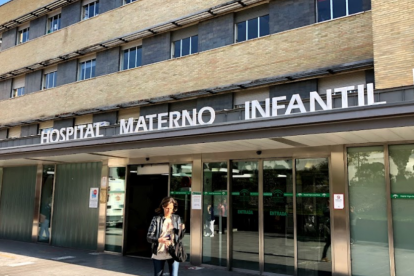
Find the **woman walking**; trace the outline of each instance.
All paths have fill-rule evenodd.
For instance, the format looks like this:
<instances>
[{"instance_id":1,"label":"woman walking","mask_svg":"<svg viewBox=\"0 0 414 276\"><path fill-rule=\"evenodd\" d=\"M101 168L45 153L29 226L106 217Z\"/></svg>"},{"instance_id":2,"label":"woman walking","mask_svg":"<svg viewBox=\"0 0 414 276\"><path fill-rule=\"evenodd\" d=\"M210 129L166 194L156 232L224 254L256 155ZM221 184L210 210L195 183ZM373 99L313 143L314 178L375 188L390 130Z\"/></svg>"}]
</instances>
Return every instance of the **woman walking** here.
<instances>
[{"instance_id":1,"label":"woman walking","mask_svg":"<svg viewBox=\"0 0 414 276\"><path fill-rule=\"evenodd\" d=\"M162 276L164 270L165 262L168 262L169 271L171 276L178 276L179 262L174 261L168 251L168 246L171 244L175 245L184 234L185 230L185 225L181 223L181 219L178 215L174 214L177 211L178 205L177 201L171 197L165 197L161 202L159 206L155 211L158 215L154 216L148 231L147 238L148 242L152 244L152 256L154 267L154 276ZM182 228L181 237L178 237L179 229Z\"/></svg>"}]
</instances>

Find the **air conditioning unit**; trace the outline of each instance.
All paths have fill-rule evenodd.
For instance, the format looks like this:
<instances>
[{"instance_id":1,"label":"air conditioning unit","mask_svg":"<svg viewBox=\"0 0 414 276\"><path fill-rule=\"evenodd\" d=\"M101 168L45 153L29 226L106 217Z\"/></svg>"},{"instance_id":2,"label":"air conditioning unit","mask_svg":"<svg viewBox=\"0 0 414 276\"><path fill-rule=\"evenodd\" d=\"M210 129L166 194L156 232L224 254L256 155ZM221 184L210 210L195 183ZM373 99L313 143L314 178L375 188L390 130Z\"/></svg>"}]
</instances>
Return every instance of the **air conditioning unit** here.
<instances>
[{"instance_id":1,"label":"air conditioning unit","mask_svg":"<svg viewBox=\"0 0 414 276\"><path fill-rule=\"evenodd\" d=\"M100 121L102 122L97 122L92 125L96 126L99 125L101 127L110 126L110 122L104 121Z\"/></svg>"}]
</instances>

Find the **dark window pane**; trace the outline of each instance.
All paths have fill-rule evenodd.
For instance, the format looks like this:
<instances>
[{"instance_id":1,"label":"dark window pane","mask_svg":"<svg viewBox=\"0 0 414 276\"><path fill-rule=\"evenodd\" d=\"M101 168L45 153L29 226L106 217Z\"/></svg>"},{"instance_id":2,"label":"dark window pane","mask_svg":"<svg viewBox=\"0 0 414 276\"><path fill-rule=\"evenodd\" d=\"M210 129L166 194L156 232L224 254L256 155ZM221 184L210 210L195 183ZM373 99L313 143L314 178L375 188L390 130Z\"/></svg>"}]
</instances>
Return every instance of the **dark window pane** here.
<instances>
[{"instance_id":1,"label":"dark window pane","mask_svg":"<svg viewBox=\"0 0 414 276\"><path fill-rule=\"evenodd\" d=\"M136 66L136 49L135 47L130 49L129 64L129 68L135 68Z\"/></svg>"},{"instance_id":2,"label":"dark window pane","mask_svg":"<svg viewBox=\"0 0 414 276\"><path fill-rule=\"evenodd\" d=\"M346 15L346 0L337 0L333 1L333 18L341 17Z\"/></svg>"},{"instance_id":3,"label":"dark window pane","mask_svg":"<svg viewBox=\"0 0 414 276\"><path fill-rule=\"evenodd\" d=\"M360 12L363 10L363 5L362 0L348 0L349 15L350 14L352 14Z\"/></svg>"},{"instance_id":4,"label":"dark window pane","mask_svg":"<svg viewBox=\"0 0 414 276\"><path fill-rule=\"evenodd\" d=\"M178 41L174 42L174 57L180 57L181 55L181 41Z\"/></svg>"},{"instance_id":5,"label":"dark window pane","mask_svg":"<svg viewBox=\"0 0 414 276\"><path fill-rule=\"evenodd\" d=\"M142 66L142 47L139 47L137 50L137 57L136 66Z\"/></svg>"},{"instance_id":6,"label":"dark window pane","mask_svg":"<svg viewBox=\"0 0 414 276\"><path fill-rule=\"evenodd\" d=\"M49 88L53 87L53 79L52 74L53 73L47 75L47 88Z\"/></svg>"},{"instance_id":7,"label":"dark window pane","mask_svg":"<svg viewBox=\"0 0 414 276\"><path fill-rule=\"evenodd\" d=\"M123 70L129 69L128 64L129 50L125 50L124 52L123 63Z\"/></svg>"},{"instance_id":8,"label":"dark window pane","mask_svg":"<svg viewBox=\"0 0 414 276\"><path fill-rule=\"evenodd\" d=\"M187 38L182 40L182 56L185 56L190 54L190 38Z\"/></svg>"},{"instance_id":9,"label":"dark window pane","mask_svg":"<svg viewBox=\"0 0 414 276\"><path fill-rule=\"evenodd\" d=\"M85 61L85 78L83 79L89 79L91 75L91 61L87 61L86 63Z\"/></svg>"},{"instance_id":10,"label":"dark window pane","mask_svg":"<svg viewBox=\"0 0 414 276\"><path fill-rule=\"evenodd\" d=\"M330 0L318 0L317 4L318 12L318 22L326 21L331 19L331 14L330 10L331 10L330 4Z\"/></svg>"},{"instance_id":11,"label":"dark window pane","mask_svg":"<svg viewBox=\"0 0 414 276\"><path fill-rule=\"evenodd\" d=\"M91 65L91 77L95 77L95 75L96 61L94 60L92 60Z\"/></svg>"},{"instance_id":12,"label":"dark window pane","mask_svg":"<svg viewBox=\"0 0 414 276\"><path fill-rule=\"evenodd\" d=\"M81 66L80 80L84 80L85 79L86 63L82 63Z\"/></svg>"},{"instance_id":13,"label":"dark window pane","mask_svg":"<svg viewBox=\"0 0 414 276\"><path fill-rule=\"evenodd\" d=\"M98 15L99 13L99 2L96 2L95 7L95 14L93 15Z\"/></svg>"},{"instance_id":14,"label":"dark window pane","mask_svg":"<svg viewBox=\"0 0 414 276\"><path fill-rule=\"evenodd\" d=\"M248 40L250 39L257 38L258 36L258 18L253 18L255 19L248 20Z\"/></svg>"},{"instance_id":15,"label":"dark window pane","mask_svg":"<svg viewBox=\"0 0 414 276\"><path fill-rule=\"evenodd\" d=\"M197 53L198 51L198 36L193 36L191 39L191 51L192 55L193 53Z\"/></svg>"},{"instance_id":16,"label":"dark window pane","mask_svg":"<svg viewBox=\"0 0 414 276\"><path fill-rule=\"evenodd\" d=\"M260 17L260 36L270 35L269 34L269 15L264 16Z\"/></svg>"},{"instance_id":17,"label":"dark window pane","mask_svg":"<svg viewBox=\"0 0 414 276\"><path fill-rule=\"evenodd\" d=\"M242 22L237 24L237 41L235 42L239 42L247 40L246 39L246 22Z\"/></svg>"}]
</instances>

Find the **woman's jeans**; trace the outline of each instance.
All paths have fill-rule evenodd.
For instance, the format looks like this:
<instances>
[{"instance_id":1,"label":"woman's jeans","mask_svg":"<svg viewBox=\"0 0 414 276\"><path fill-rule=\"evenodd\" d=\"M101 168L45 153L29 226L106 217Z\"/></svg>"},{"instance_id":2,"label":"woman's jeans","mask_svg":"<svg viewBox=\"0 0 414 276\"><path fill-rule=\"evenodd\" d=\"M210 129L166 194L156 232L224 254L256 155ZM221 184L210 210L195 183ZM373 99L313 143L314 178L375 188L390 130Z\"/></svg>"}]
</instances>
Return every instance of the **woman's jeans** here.
<instances>
[{"instance_id":1,"label":"woman's jeans","mask_svg":"<svg viewBox=\"0 0 414 276\"><path fill-rule=\"evenodd\" d=\"M163 274L165 263L166 261L168 264L170 274L170 276L178 276L179 262L177 262L172 259L163 260L159 260L153 259L154 269L154 276L162 276Z\"/></svg>"}]
</instances>

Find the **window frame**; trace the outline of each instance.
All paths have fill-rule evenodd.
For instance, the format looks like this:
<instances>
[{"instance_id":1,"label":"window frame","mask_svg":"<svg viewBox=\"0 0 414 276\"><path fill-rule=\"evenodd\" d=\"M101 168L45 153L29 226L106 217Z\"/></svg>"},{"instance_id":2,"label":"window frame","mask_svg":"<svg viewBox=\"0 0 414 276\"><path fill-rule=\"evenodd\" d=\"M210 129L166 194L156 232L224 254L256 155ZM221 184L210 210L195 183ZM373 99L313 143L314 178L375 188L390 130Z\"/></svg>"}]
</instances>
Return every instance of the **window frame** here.
<instances>
[{"instance_id":1,"label":"window frame","mask_svg":"<svg viewBox=\"0 0 414 276\"><path fill-rule=\"evenodd\" d=\"M89 79L96 77L96 62L96 57L92 57L89 59L85 60L81 61L81 60L79 61L78 72L78 81L81 81ZM83 79L82 74L82 65L85 64L85 65L89 62L91 62L92 66L91 67L91 72L89 77L87 79L86 76L86 67L85 70L85 75ZM93 66L95 67L94 71L93 68Z\"/></svg>"},{"instance_id":2,"label":"window frame","mask_svg":"<svg viewBox=\"0 0 414 276\"><path fill-rule=\"evenodd\" d=\"M25 87L23 86L24 87L20 87L14 88L12 90L10 99L11 98L15 98L20 97L24 95L25 95Z\"/></svg>"},{"instance_id":3,"label":"window frame","mask_svg":"<svg viewBox=\"0 0 414 276\"><path fill-rule=\"evenodd\" d=\"M345 2L345 15L334 17L334 8L333 3L334 5L334 0L326 0L324 1L329 1L330 9L330 17L329 19L321 20L320 22L319 17L319 8L318 3L319 5L320 0L316 0L315 2L316 8L316 23L323 22L336 19L337 18L345 17L351 15L356 14L360 12L363 12L364 10L363 5L361 11L354 13L349 13L349 1L351 0L344 0Z\"/></svg>"},{"instance_id":4,"label":"window frame","mask_svg":"<svg viewBox=\"0 0 414 276\"><path fill-rule=\"evenodd\" d=\"M235 33L234 31L235 37L235 43L239 43L254 39L255 39L270 35L270 23L269 26L269 33L264 35L262 35L260 34L261 24L261 18L268 16L268 21L266 22L269 22L269 14L266 14L264 15L252 18L242 21L235 23ZM254 38L248 38L249 33L247 32L249 31L248 22L254 19L256 19L258 20L257 29L258 36ZM246 39L242 41L238 41L238 25L244 23L246 24L246 28L245 37Z\"/></svg>"},{"instance_id":5,"label":"window frame","mask_svg":"<svg viewBox=\"0 0 414 276\"><path fill-rule=\"evenodd\" d=\"M43 81L42 90L49 89L56 87L57 79L57 70L56 70L49 72L45 72L43 75ZM48 81L48 76L52 75L50 74L54 74L53 85L52 87L47 87Z\"/></svg>"},{"instance_id":6,"label":"window frame","mask_svg":"<svg viewBox=\"0 0 414 276\"><path fill-rule=\"evenodd\" d=\"M55 32L61 29L61 13L57 13L59 14L55 14L49 17L48 16L47 30L47 34ZM53 21L57 16L58 22L58 28L56 29L52 28Z\"/></svg>"},{"instance_id":7,"label":"window frame","mask_svg":"<svg viewBox=\"0 0 414 276\"><path fill-rule=\"evenodd\" d=\"M136 45L134 46L122 49L121 54L121 71L127 70L135 68L140 67L142 66L142 45ZM130 53L132 48L136 50L135 65L135 67L129 67ZM124 57L126 51L128 51L128 68L125 68L125 64ZM141 64L139 65L137 64L138 58L138 49L140 49L141 51Z\"/></svg>"},{"instance_id":8,"label":"window frame","mask_svg":"<svg viewBox=\"0 0 414 276\"><path fill-rule=\"evenodd\" d=\"M85 20L95 17L99 15L99 0L94 1L88 2L85 4L83 4L82 9L82 21ZM91 6L94 5L94 15L92 16L91 17L88 13L88 17L86 17L86 11L89 11L89 7Z\"/></svg>"},{"instance_id":9,"label":"window frame","mask_svg":"<svg viewBox=\"0 0 414 276\"><path fill-rule=\"evenodd\" d=\"M25 43L29 41L30 27L29 25L28 27L24 28L18 30L17 39L17 45ZM27 37L25 41L23 41L24 32L25 33L27 33Z\"/></svg>"},{"instance_id":10,"label":"window frame","mask_svg":"<svg viewBox=\"0 0 414 276\"><path fill-rule=\"evenodd\" d=\"M172 42L171 51L171 58L173 59L191 55L196 54L199 52L198 49L198 44L197 47L197 52L192 52L192 41L194 37L197 37L197 43L198 41L198 34L196 34L191 36L176 40ZM183 45L183 41L188 38L190 39L189 48L189 53L190 54L182 56ZM180 56L175 56L175 45L179 40L180 42Z\"/></svg>"}]
</instances>

